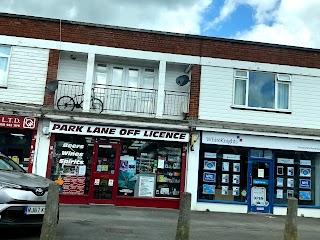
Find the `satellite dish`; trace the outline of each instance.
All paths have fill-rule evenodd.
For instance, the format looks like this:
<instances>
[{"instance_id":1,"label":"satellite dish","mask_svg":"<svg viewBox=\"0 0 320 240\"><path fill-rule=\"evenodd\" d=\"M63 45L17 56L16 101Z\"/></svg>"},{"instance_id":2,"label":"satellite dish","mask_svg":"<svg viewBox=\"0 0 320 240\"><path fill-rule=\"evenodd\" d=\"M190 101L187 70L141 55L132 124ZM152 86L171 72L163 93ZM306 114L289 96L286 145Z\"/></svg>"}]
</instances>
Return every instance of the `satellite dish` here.
<instances>
[{"instance_id":1,"label":"satellite dish","mask_svg":"<svg viewBox=\"0 0 320 240\"><path fill-rule=\"evenodd\" d=\"M188 75L182 75L176 78L176 82L179 86L183 86L187 84L190 80Z\"/></svg>"},{"instance_id":2,"label":"satellite dish","mask_svg":"<svg viewBox=\"0 0 320 240\"><path fill-rule=\"evenodd\" d=\"M55 92L55 91L58 87L58 80L54 80L52 81L47 84L46 85L46 91L51 92Z\"/></svg>"}]
</instances>

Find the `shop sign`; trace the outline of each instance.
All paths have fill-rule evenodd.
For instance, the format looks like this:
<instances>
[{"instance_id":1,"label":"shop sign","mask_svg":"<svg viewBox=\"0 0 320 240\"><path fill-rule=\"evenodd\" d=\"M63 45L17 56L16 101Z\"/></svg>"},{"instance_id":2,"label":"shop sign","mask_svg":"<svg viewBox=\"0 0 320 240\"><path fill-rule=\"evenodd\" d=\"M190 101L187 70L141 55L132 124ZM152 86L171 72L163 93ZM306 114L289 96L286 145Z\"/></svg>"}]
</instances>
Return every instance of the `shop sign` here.
<instances>
[{"instance_id":1,"label":"shop sign","mask_svg":"<svg viewBox=\"0 0 320 240\"><path fill-rule=\"evenodd\" d=\"M115 137L131 138L140 139L160 140L180 142L189 142L189 133L181 132L170 131L160 130L155 130L132 128L126 128L106 126L102 126L81 124L66 123L50 122L50 126L49 128L51 133L71 134L86 135L94 136Z\"/></svg>"},{"instance_id":2,"label":"shop sign","mask_svg":"<svg viewBox=\"0 0 320 240\"><path fill-rule=\"evenodd\" d=\"M253 179L253 184L268 185L269 183L269 181L265 179Z\"/></svg>"},{"instance_id":3,"label":"shop sign","mask_svg":"<svg viewBox=\"0 0 320 240\"><path fill-rule=\"evenodd\" d=\"M0 115L0 127L5 128L24 129L36 130L37 128L37 118L28 117L12 116L8 116Z\"/></svg>"},{"instance_id":4,"label":"shop sign","mask_svg":"<svg viewBox=\"0 0 320 240\"><path fill-rule=\"evenodd\" d=\"M202 143L207 144L224 145L231 146L252 147L257 148L276 149L291 150L313 152L320 152L320 141L316 140L312 140L296 138L279 137L267 136L259 136L243 134L222 133L214 132L202 132Z\"/></svg>"}]
</instances>

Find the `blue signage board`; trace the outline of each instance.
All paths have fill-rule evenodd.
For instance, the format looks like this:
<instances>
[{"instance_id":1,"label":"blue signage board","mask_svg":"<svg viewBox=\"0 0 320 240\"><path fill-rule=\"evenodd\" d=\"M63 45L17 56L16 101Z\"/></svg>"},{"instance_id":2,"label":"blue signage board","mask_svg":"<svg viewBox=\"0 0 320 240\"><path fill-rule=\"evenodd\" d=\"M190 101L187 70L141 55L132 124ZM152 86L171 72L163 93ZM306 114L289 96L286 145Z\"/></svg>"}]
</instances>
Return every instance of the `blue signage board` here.
<instances>
[{"instance_id":1,"label":"blue signage board","mask_svg":"<svg viewBox=\"0 0 320 240\"><path fill-rule=\"evenodd\" d=\"M300 179L300 185L299 183L300 188L309 189L311 189L311 180L309 179Z\"/></svg>"},{"instance_id":2,"label":"blue signage board","mask_svg":"<svg viewBox=\"0 0 320 240\"><path fill-rule=\"evenodd\" d=\"M269 180L263 179L253 179L253 184L268 185L269 184Z\"/></svg>"},{"instance_id":3,"label":"blue signage board","mask_svg":"<svg viewBox=\"0 0 320 240\"><path fill-rule=\"evenodd\" d=\"M204 172L203 175L203 181L206 182L215 182L216 180L216 174L214 173Z\"/></svg>"}]
</instances>

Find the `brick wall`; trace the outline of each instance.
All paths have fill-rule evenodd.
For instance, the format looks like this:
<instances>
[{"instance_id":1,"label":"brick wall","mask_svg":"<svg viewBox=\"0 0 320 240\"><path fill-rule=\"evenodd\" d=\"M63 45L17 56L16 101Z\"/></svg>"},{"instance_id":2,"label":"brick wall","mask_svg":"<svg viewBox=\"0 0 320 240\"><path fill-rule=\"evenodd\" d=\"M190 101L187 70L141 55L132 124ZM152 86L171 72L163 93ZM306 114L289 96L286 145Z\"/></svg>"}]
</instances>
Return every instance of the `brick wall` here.
<instances>
[{"instance_id":1,"label":"brick wall","mask_svg":"<svg viewBox=\"0 0 320 240\"><path fill-rule=\"evenodd\" d=\"M49 54L49 58L47 76L46 83L48 83L52 81L57 79L58 67L60 50L53 50L51 49ZM46 91L45 94L44 101L44 105L51 106L55 105L54 104L54 93L53 93Z\"/></svg>"},{"instance_id":2,"label":"brick wall","mask_svg":"<svg viewBox=\"0 0 320 240\"><path fill-rule=\"evenodd\" d=\"M199 100L200 88L201 70L201 66L199 65L193 65L192 69L191 82L190 100L189 105L189 117L192 119L196 119L198 118Z\"/></svg>"}]
</instances>

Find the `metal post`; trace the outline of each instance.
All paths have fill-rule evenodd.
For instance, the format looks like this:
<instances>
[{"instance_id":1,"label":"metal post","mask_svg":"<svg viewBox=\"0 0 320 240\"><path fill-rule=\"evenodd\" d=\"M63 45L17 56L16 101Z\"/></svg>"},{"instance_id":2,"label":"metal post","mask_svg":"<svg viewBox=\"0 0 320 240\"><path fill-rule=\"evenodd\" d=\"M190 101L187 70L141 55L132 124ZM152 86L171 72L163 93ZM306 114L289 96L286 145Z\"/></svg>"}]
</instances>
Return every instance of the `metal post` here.
<instances>
[{"instance_id":1,"label":"metal post","mask_svg":"<svg viewBox=\"0 0 320 240\"><path fill-rule=\"evenodd\" d=\"M58 214L59 202L59 190L60 186L57 183L53 182L49 184L49 188L48 195L47 199L45 212L43 220L43 224L42 226L40 240L55 240L56 238L57 218Z\"/></svg>"},{"instance_id":2,"label":"metal post","mask_svg":"<svg viewBox=\"0 0 320 240\"><path fill-rule=\"evenodd\" d=\"M297 214L298 200L295 198L288 198L287 214L285 227L284 236L284 240L296 240L298 239L297 228Z\"/></svg>"},{"instance_id":3,"label":"metal post","mask_svg":"<svg viewBox=\"0 0 320 240\"><path fill-rule=\"evenodd\" d=\"M190 220L191 197L191 193L185 192L182 195L182 199L181 199L179 216L177 228L176 237L175 239L178 240L189 240Z\"/></svg>"}]
</instances>

